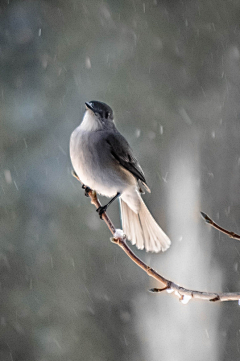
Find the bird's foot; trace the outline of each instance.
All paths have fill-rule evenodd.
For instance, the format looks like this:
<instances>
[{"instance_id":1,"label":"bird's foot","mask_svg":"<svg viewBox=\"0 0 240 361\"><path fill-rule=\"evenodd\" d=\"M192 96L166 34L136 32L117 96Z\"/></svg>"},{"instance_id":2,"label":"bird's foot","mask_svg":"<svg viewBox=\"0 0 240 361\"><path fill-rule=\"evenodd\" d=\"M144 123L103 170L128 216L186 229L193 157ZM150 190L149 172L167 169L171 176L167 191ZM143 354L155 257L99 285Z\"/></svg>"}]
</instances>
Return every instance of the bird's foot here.
<instances>
[{"instance_id":1,"label":"bird's foot","mask_svg":"<svg viewBox=\"0 0 240 361\"><path fill-rule=\"evenodd\" d=\"M88 197L89 197L89 192L92 190L90 188L84 185L82 185L82 188L85 189L85 196Z\"/></svg>"},{"instance_id":2,"label":"bird's foot","mask_svg":"<svg viewBox=\"0 0 240 361\"><path fill-rule=\"evenodd\" d=\"M107 209L107 205L103 206L101 206L96 210L98 213L100 217L101 220L102 218L103 213L105 213Z\"/></svg>"}]
</instances>

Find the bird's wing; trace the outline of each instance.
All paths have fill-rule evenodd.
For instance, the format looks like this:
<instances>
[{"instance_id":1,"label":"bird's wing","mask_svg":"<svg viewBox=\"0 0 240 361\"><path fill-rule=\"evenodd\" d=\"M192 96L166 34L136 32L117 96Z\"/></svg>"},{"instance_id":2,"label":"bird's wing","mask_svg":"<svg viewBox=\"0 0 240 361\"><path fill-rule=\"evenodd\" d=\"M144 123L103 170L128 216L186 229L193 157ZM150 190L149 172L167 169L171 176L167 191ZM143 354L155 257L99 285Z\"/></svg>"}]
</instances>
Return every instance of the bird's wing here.
<instances>
[{"instance_id":1,"label":"bird's wing","mask_svg":"<svg viewBox=\"0 0 240 361\"><path fill-rule=\"evenodd\" d=\"M136 158L134 157L133 152L125 138L118 132L112 132L107 135L106 140L106 141L110 147L110 150L113 157L127 170L133 174L136 178L136 179L141 181L144 185L146 189L146 190L150 191L146 183L145 177L142 169Z\"/></svg>"}]
</instances>

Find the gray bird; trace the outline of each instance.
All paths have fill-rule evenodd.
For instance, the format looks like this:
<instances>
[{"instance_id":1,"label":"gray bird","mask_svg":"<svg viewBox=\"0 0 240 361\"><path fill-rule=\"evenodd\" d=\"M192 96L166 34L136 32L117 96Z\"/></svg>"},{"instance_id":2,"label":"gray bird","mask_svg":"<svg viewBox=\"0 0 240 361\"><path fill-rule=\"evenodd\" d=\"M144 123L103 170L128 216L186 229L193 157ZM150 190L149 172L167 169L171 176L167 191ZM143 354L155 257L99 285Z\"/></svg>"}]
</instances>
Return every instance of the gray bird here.
<instances>
[{"instance_id":1,"label":"gray bird","mask_svg":"<svg viewBox=\"0 0 240 361\"><path fill-rule=\"evenodd\" d=\"M98 101L85 102L86 110L82 122L73 132L70 139L70 156L74 170L82 183L89 188L106 197L112 198L108 204L102 207L97 210L100 216L115 199L119 197L120 201L121 215L123 231L129 240L140 249L144 248L148 251L155 252L164 251L168 249L171 243L168 237L159 226L154 219L143 201L141 195L145 191L151 192L146 183L144 174L127 141L119 132L114 124L113 113L112 109L105 103Z\"/></svg>"}]
</instances>

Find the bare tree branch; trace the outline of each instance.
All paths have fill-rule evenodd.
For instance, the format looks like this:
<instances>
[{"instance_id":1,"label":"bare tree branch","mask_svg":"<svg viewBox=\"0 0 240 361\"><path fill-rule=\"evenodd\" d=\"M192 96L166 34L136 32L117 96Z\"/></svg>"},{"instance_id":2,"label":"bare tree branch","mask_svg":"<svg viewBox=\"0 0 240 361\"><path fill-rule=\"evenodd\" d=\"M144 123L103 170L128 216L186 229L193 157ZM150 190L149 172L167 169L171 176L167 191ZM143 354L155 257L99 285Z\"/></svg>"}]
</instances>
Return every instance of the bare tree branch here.
<instances>
[{"instance_id":1,"label":"bare tree branch","mask_svg":"<svg viewBox=\"0 0 240 361\"><path fill-rule=\"evenodd\" d=\"M231 238L235 239L240 240L240 235L237 234L231 231L226 230L226 229L221 227L211 219L208 215L203 212L200 212L205 221L209 224L214 228L225 234L226 234Z\"/></svg>"},{"instance_id":2,"label":"bare tree branch","mask_svg":"<svg viewBox=\"0 0 240 361\"><path fill-rule=\"evenodd\" d=\"M214 302L219 301L233 301L240 300L240 292L229 293L209 292L205 292L193 290L188 289L178 285L162 276L152 268L146 264L138 257L134 254L126 242L126 237L122 231L117 230L108 216L105 211L102 215L102 218L105 222L113 236L111 239L111 241L121 247L128 256L134 262L148 274L148 276L152 277L163 284L163 288L154 288L150 290L151 292L158 293L165 291L174 295L183 303L188 303L189 300L194 299L198 299L210 301ZM210 224L214 227L223 232L229 235L230 237L240 239L240 236L236 235L235 233L229 232L222 228L217 225L205 214L201 212L202 215L206 222ZM91 203L98 209L101 205L98 199L95 191L90 190L88 194L91 199ZM72 175L79 180L79 179L75 173ZM83 184L83 188L86 189L86 188Z\"/></svg>"}]
</instances>

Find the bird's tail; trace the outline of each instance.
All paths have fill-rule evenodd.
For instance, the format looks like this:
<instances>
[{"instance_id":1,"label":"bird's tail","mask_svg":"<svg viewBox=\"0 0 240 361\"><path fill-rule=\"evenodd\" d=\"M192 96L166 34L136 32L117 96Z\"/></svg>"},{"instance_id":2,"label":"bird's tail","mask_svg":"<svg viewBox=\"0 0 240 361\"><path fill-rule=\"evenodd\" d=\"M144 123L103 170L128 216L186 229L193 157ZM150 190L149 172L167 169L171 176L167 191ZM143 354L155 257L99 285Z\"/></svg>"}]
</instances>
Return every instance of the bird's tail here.
<instances>
[{"instance_id":1,"label":"bird's tail","mask_svg":"<svg viewBox=\"0 0 240 361\"><path fill-rule=\"evenodd\" d=\"M146 249L146 251L156 252L164 251L168 249L171 243L170 239L168 237L159 226L154 219L143 201L140 196L141 202L140 209L137 215L120 197L120 202L122 222L123 231L132 244L136 244L138 249Z\"/></svg>"}]
</instances>

